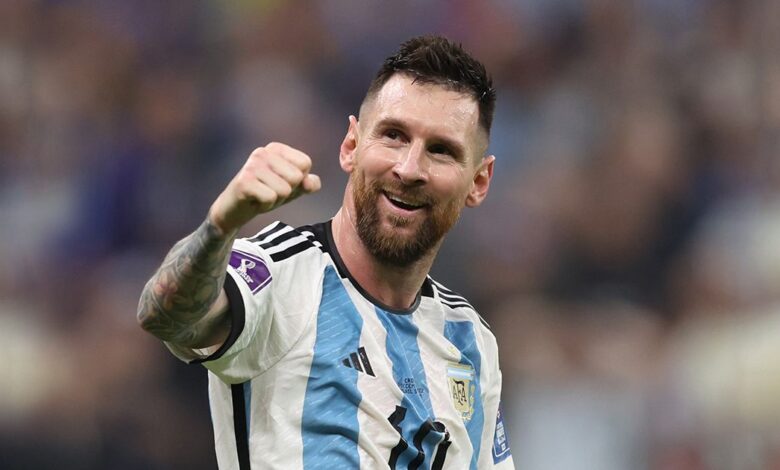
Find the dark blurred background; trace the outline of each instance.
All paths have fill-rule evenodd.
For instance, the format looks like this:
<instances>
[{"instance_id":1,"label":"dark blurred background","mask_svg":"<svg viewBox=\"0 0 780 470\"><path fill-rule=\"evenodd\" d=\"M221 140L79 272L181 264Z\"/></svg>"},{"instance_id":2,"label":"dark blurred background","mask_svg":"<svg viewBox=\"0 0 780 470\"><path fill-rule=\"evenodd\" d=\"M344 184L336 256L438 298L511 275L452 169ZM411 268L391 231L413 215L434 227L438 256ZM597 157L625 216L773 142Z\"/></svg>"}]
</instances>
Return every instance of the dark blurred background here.
<instances>
[{"instance_id":1,"label":"dark blurred background","mask_svg":"<svg viewBox=\"0 0 780 470\"><path fill-rule=\"evenodd\" d=\"M472 300L498 336L504 377L503 400L516 467L531 470L691 469L780 469L780 23L780 3L772 0L517 0L119 1L1 0L0 11L0 467L4 469L208 469L216 467L204 369L180 363L136 326L135 309L141 288L172 244L201 223L210 204L253 149L275 139L311 154L325 190L254 221L242 234L249 235L276 218L294 224L325 220L337 210L346 178L337 166L338 146L376 68L403 40L421 33L444 33L483 60L494 75L498 102L491 149L498 157L490 197L480 209L468 210L442 250L433 275Z\"/></svg>"}]
</instances>

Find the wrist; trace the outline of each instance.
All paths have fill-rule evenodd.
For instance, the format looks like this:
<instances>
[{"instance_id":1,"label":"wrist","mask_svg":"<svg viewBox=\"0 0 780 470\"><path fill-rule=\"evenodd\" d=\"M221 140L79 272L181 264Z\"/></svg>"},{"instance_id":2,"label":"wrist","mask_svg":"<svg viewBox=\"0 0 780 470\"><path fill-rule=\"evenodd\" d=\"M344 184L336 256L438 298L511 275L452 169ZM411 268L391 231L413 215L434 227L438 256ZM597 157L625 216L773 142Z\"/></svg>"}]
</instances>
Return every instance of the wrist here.
<instances>
[{"instance_id":1,"label":"wrist","mask_svg":"<svg viewBox=\"0 0 780 470\"><path fill-rule=\"evenodd\" d=\"M204 224L210 238L220 240L230 239L235 238L239 228L231 228L227 227L216 217L209 211Z\"/></svg>"}]
</instances>

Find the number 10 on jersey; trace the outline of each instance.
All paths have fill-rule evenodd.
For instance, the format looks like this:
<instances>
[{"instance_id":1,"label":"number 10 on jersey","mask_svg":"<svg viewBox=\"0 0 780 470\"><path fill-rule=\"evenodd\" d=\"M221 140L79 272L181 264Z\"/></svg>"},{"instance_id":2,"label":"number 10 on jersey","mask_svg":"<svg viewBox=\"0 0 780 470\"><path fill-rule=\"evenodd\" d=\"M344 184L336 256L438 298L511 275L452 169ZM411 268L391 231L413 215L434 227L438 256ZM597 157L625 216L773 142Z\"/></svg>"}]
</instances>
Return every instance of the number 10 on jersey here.
<instances>
[{"instance_id":1,"label":"number 10 on jersey","mask_svg":"<svg viewBox=\"0 0 780 470\"><path fill-rule=\"evenodd\" d=\"M442 470L448 449L451 444L450 436L444 425L437 421L428 420L422 423L414 435L412 441L414 448L410 448L409 444L403 435L401 424L406 417L407 409L397 405L395 410L387 419L400 436L398 444L392 449L388 463L391 469L402 470L399 466L399 460L403 462L410 458L407 468L411 470L417 470L425 460L426 456L423 445L425 440L432 432L441 436L438 441L433 447L433 462L430 470Z\"/></svg>"}]
</instances>

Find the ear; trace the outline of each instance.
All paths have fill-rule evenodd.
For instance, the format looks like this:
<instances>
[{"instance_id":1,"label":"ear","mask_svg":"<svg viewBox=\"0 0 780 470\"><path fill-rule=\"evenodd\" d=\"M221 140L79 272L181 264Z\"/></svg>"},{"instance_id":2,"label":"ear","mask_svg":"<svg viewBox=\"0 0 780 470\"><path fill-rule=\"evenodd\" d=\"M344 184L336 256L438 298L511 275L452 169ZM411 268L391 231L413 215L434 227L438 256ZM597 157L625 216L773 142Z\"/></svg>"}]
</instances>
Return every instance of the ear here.
<instances>
[{"instance_id":1,"label":"ear","mask_svg":"<svg viewBox=\"0 0 780 470\"><path fill-rule=\"evenodd\" d=\"M359 136L358 121L354 115L349 115L349 124L347 132L341 144L339 160L341 168L347 173L351 173L354 168L355 151L357 147Z\"/></svg>"},{"instance_id":2,"label":"ear","mask_svg":"<svg viewBox=\"0 0 780 470\"><path fill-rule=\"evenodd\" d=\"M487 195L492 177L494 166L495 156L490 155L485 157L484 157L474 176L471 189L467 195L465 205L468 207L476 207L480 205Z\"/></svg>"}]
</instances>

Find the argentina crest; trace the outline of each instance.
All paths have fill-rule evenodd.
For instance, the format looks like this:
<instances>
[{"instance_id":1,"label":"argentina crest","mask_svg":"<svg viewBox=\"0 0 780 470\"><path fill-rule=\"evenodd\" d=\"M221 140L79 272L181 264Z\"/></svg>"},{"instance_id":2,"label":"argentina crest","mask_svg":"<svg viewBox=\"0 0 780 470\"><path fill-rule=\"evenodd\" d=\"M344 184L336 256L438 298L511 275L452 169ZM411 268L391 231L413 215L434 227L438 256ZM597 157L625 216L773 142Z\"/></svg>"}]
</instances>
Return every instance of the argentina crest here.
<instances>
[{"instance_id":1,"label":"argentina crest","mask_svg":"<svg viewBox=\"0 0 780 470\"><path fill-rule=\"evenodd\" d=\"M474 412L474 403L476 386L474 382L475 378L474 368L470 365L466 364L462 364L448 363L447 370L448 379L451 396L455 408L461 415L464 422L469 422Z\"/></svg>"}]
</instances>

